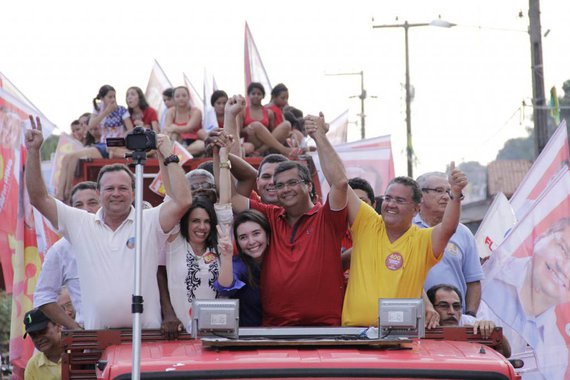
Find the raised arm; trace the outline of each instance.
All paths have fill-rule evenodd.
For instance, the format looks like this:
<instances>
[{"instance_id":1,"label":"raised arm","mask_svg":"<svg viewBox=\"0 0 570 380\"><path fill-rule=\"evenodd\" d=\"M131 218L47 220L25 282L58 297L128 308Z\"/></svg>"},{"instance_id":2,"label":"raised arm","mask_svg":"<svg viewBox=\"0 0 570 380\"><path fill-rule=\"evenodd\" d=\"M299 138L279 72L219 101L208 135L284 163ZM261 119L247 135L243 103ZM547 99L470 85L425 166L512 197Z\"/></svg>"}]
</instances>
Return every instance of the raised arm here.
<instances>
[{"instance_id":1,"label":"raised arm","mask_svg":"<svg viewBox=\"0 0 570 380\"><path fill-rule=\"evenodd\" d=\"M31 204L44 216L46 217L55 228L58 228L58 223L57 208L55 199L49 195L42 176L40 157L40 150L43 140L41 122L39 117L34 118L30 114L31 129L26 130L25 139L25 145L27 149L27 156L25 170L25 175L26 185Z\"/></svg>"},{"instance_id":2,"label":"raised arm","mask_svg":"<svg viewBox=\"0 0 570 380\"><path fill-rule=\"evenodd\" d=\"M233 95L226 103L224 114L224 132L228 135L233 135L234 141L228 152L241 157L242 153L240 141L240 132L243 122L242 112L245 108L245 99L240 95Z\"/></svg>"},{"instance_id":3,"label":"raised arm","mask_svg":"<svg viewBox=\"0 0 570 380\"><path fill-rule=\"evenodd\" d=\"M164 203L160 211L160 222L163 232L169 232L178 224L181 218L191 205L192 201L191 193L186 179L182 167L176 163L171 163L165 166L164 163L165 158L172 155L172 147L169 139L167 136L159 134L157 137L158 158L160 166L160 170L163 180L169 181L170 192L169 195L171 199Z\"/></svg>"},{"instance_id":4,"label":"raised arm","mask_svg":"<svg viewBox=\"0 0 570 380\"><path fill-rule=\"evenodd\" d=\"M319 117L309 115L305 119L305 128L310 137L312 137L316 143L319 160L324 175L331 188L328 197L331 209L336 210L343 209L347 204L348 180L343 163L326 136L324 118L321 112Z\"/></svg>"},{"instance_id":5,"label":"raised arm","mask_svg":"<svg viewBox=\"0 0 570 380\"><path fill-rule=\"evenodd\" d=\"M468 182L467 178L463 172L455 168L454 162L452 162L450 168L449 181L451 188L451 198L446 207L441 223L435 226L432 232L432 247L435 257L438 258L443 252L449 240L456 230L459 223L461 207L462 190L464 189Z\"/></svg>"}]
</instances>

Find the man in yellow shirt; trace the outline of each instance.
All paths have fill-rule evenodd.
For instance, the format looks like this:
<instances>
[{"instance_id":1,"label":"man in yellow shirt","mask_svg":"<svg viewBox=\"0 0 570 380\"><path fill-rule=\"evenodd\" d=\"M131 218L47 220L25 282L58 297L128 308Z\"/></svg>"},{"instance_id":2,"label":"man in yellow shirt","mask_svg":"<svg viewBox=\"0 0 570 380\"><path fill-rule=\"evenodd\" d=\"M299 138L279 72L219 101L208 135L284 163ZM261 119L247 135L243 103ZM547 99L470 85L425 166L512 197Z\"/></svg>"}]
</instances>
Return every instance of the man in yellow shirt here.
<instances>
[{"instance_id":1,"label":"man in yellow shirt","mask_svg":"<svg viewBox=\"0 0 570 380\"><path fill-rule=\"evenodd\" d=\"M57 325L47 318L43 312L39 309L33 309L25 314L24 323L26 330L26 334L29 335L38 351L27 363L25 371L25 380L56 380L61 379L61 357L63 350L61 335L61 326Z\"/></svg>"},{"instance_id":2,"label":"man in yellow shirt","mask_svg":"<svg viewBox=\"0 0 570 380\"><path fill-rule=\"evenodd\" d=\"M378 298L421 298L423 287L429 269L441 260L443 251L458 225L460 213L460 203L463 188L467 185L467 178L461 171L456 169L452 163L449 181L451 186L450 197L442 222L432 228L422 229L412 224L412 219L419 210L422 194L417 182L408 177L396 177L389 183L384 196L380 216L369 206L362 202L354 192L350 190L348 198L349 221L353 238L353 250L351 258L351 271L343 307L342 322L343 326L376 326L378 321Z\"/></svg>"}]
</instances>

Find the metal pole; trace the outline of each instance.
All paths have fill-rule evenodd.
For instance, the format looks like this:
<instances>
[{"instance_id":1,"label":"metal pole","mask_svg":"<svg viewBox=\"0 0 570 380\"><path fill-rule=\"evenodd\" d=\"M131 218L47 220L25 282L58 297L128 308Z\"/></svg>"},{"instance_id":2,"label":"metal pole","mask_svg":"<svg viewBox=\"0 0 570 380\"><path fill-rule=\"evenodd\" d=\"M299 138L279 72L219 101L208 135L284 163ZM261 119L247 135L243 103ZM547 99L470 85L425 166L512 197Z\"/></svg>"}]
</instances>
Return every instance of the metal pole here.
<instances>
[{"instance_id":1,"label":"metal pole","mask_svg":"<svg viewBox=\"0 0 570 380\"><path fill-rule=\"evenodd\" d=\"M411 101L410 84L409 61L409 52L408 35L409 25L406 20L404 24L405 38L405 84L406 116L406 137L407 169L407 175L413 179L413 152L412 143L411 120Z\"/></svg>"},{"instance_id":2,"label":"metal pole","mask_svg":"<svg viewBox=\"0 0 570 380\"><path fill-rule=\"evenodd\" d=\"M365 90L364 87L364 74L362 70L360 71L361 81L361 93L360 97L361 103L361 137L364 141L365 137L365 117L364 103L367 95Z\"/></svg>"},{"instance_id":3,"label":"metal pole","mask_svg":"<svg viewBox=\"0 0 570 380\"><path fill-rule=\"evenodd\" d=\"M533 113L535 137L535 142L536 156L538 157L548 141L547 122L547 110L545 96L541 39L540 6L539 0L529 0L529 28L531 51L531 65L532 75L533 97Z\"/></svg>"},{"instance_id":4,"label":"metal pole","mask_svg":"<svg viewBox=\"0 0 570 380\"><path fill-rule=\"evenodd\" d=\"M135 171L135 256L134 279L134 289L132 309L133 315L132 352L132 379L136 380L140 380L140 367L141 333L142 296L141 293L142 289L141 282L142 256L142 221L143 181L143 169L144 161L139 162L135 159L136 164ZM134 152L133 155L140 153L146 156L145 152Z\"/></svg>"}]
</instances>

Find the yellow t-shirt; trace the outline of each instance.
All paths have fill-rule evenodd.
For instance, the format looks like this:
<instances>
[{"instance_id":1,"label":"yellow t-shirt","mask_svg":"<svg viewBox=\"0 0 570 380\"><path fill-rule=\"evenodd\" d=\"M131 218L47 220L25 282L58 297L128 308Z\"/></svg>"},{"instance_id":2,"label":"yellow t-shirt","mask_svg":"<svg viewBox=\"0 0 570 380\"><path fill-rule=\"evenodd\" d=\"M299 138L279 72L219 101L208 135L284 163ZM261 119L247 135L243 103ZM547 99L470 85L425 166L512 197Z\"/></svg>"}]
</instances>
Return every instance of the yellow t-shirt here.
<instances>
[{"instance_id":1,"label":"yellow t-shirt","mask_svg":"<svg viewBox=\"0 0 570 380\"><path fill-rule=\"evenodd\" d=\"M37 352L28 362L25 369L25 373L24 380L59 380L62 378L61 371L61 365L62 363L61 358L56 364L48 359L43 352Z\"/></svg>"},{"instance_id":2,"label":"yellow t-shirt","mask_svg":"<svg viewBox=\"0 0 570 380\"><path fill-rule=\"evenodd\" d=\"M431 238L432 228L421 229L414 224L398 239L392 243L388 239L383 219L375 210L362 201L360 208L351 229L353 241L353 249L351 257L350 275L344 302L342 317L342 326L377 326L378 320L378 298L421 298L423 286L429 270L442 258L443 254L438 259L434 257Z\"/></svg>"}]
</instances>

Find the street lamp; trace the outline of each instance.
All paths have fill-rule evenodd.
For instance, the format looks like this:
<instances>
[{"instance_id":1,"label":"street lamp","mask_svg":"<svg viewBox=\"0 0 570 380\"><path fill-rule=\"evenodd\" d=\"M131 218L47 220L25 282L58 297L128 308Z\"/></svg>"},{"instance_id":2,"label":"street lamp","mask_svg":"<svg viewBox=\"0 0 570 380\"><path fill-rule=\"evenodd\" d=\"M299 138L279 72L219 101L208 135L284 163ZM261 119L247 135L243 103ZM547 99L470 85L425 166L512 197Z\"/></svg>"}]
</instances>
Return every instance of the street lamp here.
<instances>
[{"instance_id":1,"label":"street lamp","mask_svg":"<svg viewBox=\"0 0 570 380\"><path fill-rule=\"evenodd\" d=\"M407 172L408 176L413 178L413 151L412 144L411 121L411 96L410 85L409 62L409 55L408 32L409 28L428 26L434 26L448 28L452 27L456 25L447 21L439 19L436 19L429 23L409 23L406 21L402 24L393 24L373 25L373 28L403 28L405 32L405 80L406 102L406 139L407 147L406 145L407 159Z\"/></svg>"},{"instance_id":2,"label":"street lamp","mask_svg":"<svg viewBox=\"0 0 570 380\"><path fill-rule=\"evenodd\" d=\"M361 138L365 140L365 117L366 117L364 109L364 102L367 97L367 93L364 87L364 74L362 70L359 72L341 73L327 74L324 75L331 76L336 76L355 75L359 75L361 80L360 79L361 89L361 94L357 96L361 101L361 111L360 115L361 119Z\"/></svg>"}]
</instances>

